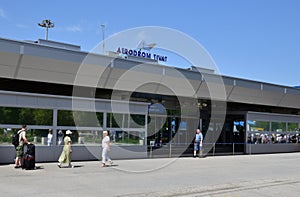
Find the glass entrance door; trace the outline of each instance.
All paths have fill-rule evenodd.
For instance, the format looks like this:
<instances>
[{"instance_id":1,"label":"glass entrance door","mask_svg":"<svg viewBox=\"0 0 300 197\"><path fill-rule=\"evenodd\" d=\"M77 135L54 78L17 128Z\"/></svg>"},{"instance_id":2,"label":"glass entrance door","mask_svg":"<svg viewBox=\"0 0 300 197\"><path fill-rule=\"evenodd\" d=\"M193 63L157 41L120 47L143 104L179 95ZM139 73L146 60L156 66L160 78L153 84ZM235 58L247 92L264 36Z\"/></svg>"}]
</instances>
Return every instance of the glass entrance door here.
<instances>
[{"instance_id":1,"label":"glass entrance door","mask_svg":"<svg viewBox=\"0 0 300 197\"><path fill-rule=\"evenodd\" d=\"M245 119L244 115L226 115L225 121L223 125L219 124L218 121L202 119L202 128L204 135L204 139L209 132L211 139L205 140L208 145L212 144L209 154L217 155L228 154L237 154L244 153L245 131Z\"/></svg>"},{"instance_id":2,"label":"glass entrance door","mask_svg":"<svg viewBox=\"0 0 300 197\"><path fill-rule=\"evenodd\" d=\"M151 117L151 123L148 124L148 148L149 156L154 157L173 157L180 156L185 153L190 146L195 133L196 127L197 129L199 122L199 118L189 117L182 118L177 116L165 116L157 115ZM189 154L192 155L192 150Z\"/></svg>"}]
</instances>

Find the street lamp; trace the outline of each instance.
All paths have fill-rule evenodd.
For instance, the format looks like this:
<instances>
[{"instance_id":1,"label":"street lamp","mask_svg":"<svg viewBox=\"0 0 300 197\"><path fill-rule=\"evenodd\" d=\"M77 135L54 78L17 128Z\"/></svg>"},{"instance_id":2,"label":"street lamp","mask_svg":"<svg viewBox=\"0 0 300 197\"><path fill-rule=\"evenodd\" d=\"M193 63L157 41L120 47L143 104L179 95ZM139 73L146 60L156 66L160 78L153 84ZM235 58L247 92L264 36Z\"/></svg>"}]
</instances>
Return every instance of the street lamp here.
<instances>
[{"instance_id":1,"label":"street lamp","mask_svg":"<svg viewBox=\"0 0 300 197\"><path fill-rule=\"evenodd\" d=\"M49 28L53 28L54 27L54 23L49 20L43 20L42 23L38 23L39 26L46 28L46 40L48 40L48 30Z\"/></svg>"},{"instance_id":2,"label":"street lamp","mask_svg":"<svg viewBox=\"0 0 300 197\"><path fill-rule=\"evenodd\" d=\"M102 32L102 51L104 55L104 50L105 46L104 41L104 36L105 28L105 24L101 24Z\"/></svg>"}]
</instances>

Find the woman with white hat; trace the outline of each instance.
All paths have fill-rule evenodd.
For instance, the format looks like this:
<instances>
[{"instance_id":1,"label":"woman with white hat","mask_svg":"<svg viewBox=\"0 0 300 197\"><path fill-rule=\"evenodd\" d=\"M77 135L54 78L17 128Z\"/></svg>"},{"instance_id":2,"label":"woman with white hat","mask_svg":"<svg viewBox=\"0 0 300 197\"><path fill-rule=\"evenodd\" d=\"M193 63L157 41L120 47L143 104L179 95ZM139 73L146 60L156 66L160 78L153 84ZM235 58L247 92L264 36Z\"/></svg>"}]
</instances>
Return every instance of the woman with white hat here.
<instances>
[{"instance_id":1,"label":"woman with white hat","mask_svg":"<svg viewBox=\"0 0 300 197\"><path fill-rule=\"evenodd\" d=\"M104 130L106 131L103 131L102 147L102 167L105 167L106 163L106 161L109 161L110 163L111 166L113 162L110 158L109 159L108 153L110 150L110 137L108 135L108 131Z\"/></svg>"},{"instance_id":2,"label":"woman with white hat","mask_svg":"<svg viewBox=\"0 0 300 197\"><path fill-rule=\"evenodd\" d=\"M58 166L60 169L63 162L64 163L68 164L69 169L70 168L74 168L73 167L71 164L71 159L72 151L71 144L71 140L70 136L72 133L69 129L68 131L67 129L66 134L64 138L64 145L63 150L58 160L59 161Z\"/></svg>"}]
</instances>

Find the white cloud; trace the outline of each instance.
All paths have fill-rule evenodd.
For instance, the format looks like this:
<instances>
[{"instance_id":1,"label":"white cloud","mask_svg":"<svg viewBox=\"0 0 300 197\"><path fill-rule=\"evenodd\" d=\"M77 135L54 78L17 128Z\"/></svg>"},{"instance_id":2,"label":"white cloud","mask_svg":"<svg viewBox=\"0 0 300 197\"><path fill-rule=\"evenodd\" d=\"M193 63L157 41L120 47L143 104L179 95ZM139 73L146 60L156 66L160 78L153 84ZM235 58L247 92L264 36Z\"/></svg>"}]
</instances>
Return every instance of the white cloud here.
<instances>
[{"instance_id":1,"label":"white cloud","mask_svg":"<svg viewBox=\"0 0 300 197\"><path fill-rule=\"evenodd\" d=\"M6 18L6 16L4 10L0 8L0 17L2 18Z\"/></svg>"},{"instance_id":2,"label":"white cloud","mask_svg":"<svg viewBox=\"0 0 300 197\"><path fill-rule=\"evenodd\" d=\"M15 25L19 28L27 28L28 26L21 24L20 24Z\"/></svg>"},{"instance_id":3,"label":"white cloud","mask_svg":"<svg viewBox=\"0 0 300 197\"><path fill-rule=\"evenodd\" d=\"M76 32L82 32L83 31L81 27L78 25L73 25L75 26L70 26L66 28L67 31Z\"/></svg>"}]
</instances>

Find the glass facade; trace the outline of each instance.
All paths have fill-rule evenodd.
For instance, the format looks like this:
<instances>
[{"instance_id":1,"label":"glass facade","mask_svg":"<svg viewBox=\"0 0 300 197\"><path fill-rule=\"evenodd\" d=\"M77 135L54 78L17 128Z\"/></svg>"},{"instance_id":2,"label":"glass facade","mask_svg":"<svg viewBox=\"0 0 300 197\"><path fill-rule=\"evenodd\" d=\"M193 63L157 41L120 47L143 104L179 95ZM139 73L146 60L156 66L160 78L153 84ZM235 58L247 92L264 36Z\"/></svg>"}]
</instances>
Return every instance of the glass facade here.
<instances>
[{"instance_id":1,"label":"glass facade","mask_svg":"<svg viewBox=\"0 0 300 197\"><path fill-rule=\"evenodd\" d=\"M22 124L26 124L28 128L26 135L29 141L39 145L47 145L49 129L53 129L53 133L56 138L52 141L57 145L63 145L63 139L66 130L70 129L72 132L71 138L73 144L100 145L102 140L102 133L104 129L109 131L111 142L120 145L145 145L146 128L145 119L145 115L135 114L117 114L102 112L75 111L69 110L56 110L57 113L54 113L55 110L47 109L19 108L7 107L0 107L0 145L11 145L11 141L12 135L20 129ZM57 126L54 126L57 119ZM53 114L58 114L55 118ZM106 123L106 127L104 127L104 123Z\"/></svg>"},{"instance_id":2,"label":"glass facade","mask_svg":"<svg viewBox=\"0 0 300 197\"><path fill-rule=\"evenodd\" d=\"M298 122L280 121L276 120L264 121L253 119L251 119L247 121L248 128L247 133L248 138L247 142L251 144L273 144L292 143L296 143L300 142L300 129L299 131L300 125L300 121ZM284 115L281 116L284 117Z\"/></svg>"},{"instance_id":3,"label":"glass facade","mask_svg":"<svg viewBox=\"0 0 300 197\"><path fill-rule=\"evenodd\" d=\"M205 116L200 118L196 116L187 116L181 117L179 111L166 109L166 113L162 114L155 114L147 113L147 105L143 104L144 109L131 114L125 113L121 111L118 113L112 113L110 108L104 105L99 111L95 112L90 109L71 110L71 105L43 109L31 107L0 107L0 145L11 145L11 136L18 131L22 124L27 124L28 128L27 137L30 141L38 145L46 146L49 129L53 129L54 145L63 145L63 140L64 132L69 129L73 132L71 137L74 145L95 145L100 146L102 139L102 134L103 130L108 130L112 143L119 146L127 145L149 146L153 142L153 149L161 149L162 154L165 154L163 147L169 147L167 154L175 151L179 146L192 148L192 141L195 129L201 126L204 137L211 133L216 133L216 135L210 135L211 139L206 138L205 143L214 145L214 152L244 152L245 144L271 144L298 143L300 140L300 117L281 114L261 113L253 112L250 116L243 114L227 114L224 125L219 125ZM101 100L104 104L106 101Z\"/></svg>"}]
</instances>

